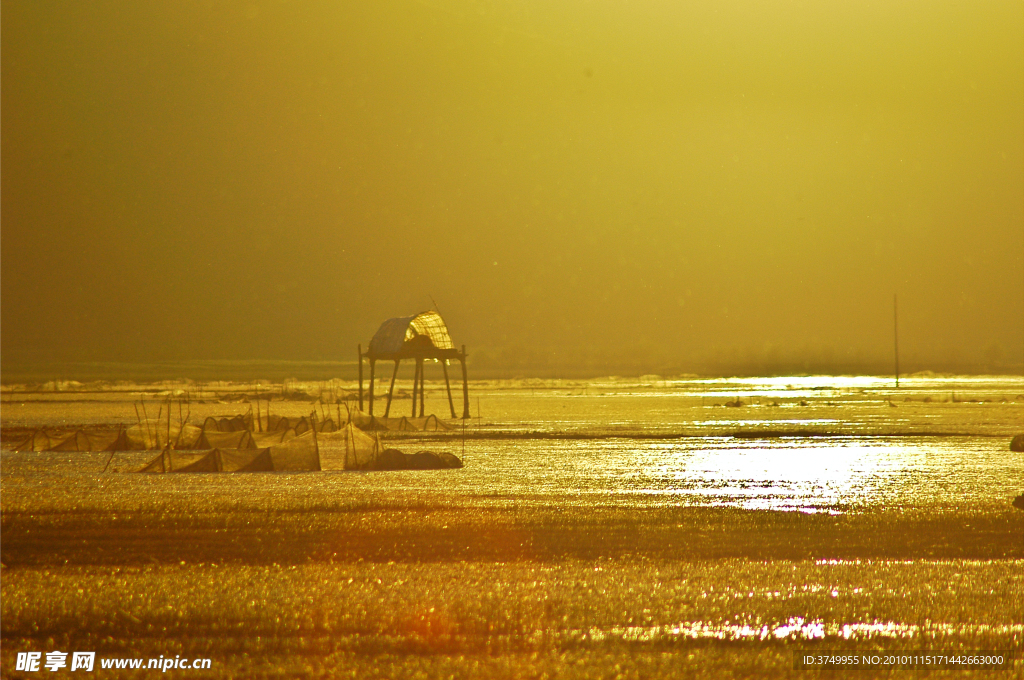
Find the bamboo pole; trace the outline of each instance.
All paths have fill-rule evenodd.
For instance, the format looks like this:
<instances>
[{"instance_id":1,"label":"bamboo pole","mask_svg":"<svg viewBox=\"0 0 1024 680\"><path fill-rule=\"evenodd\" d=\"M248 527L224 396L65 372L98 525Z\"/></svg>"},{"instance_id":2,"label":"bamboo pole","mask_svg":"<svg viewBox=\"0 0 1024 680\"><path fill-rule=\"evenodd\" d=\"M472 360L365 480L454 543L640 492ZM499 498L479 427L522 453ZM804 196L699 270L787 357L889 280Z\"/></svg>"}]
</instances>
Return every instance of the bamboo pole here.
<instances>
[{"instance_id":1,"label":"bamboo pole","mask_svg":"<svg viewBox=\"0 0 1024 680\"><path fill-rule=\"evenodd\" d=\"M470 417L468 387L468 378L466 364L466 357L467 357L465 345L463 345L460 360L462 368L464 405L463 419L469 419Z\"/></svg>"},{"instance_id":2,"label":"bamboo pole","mask_svg":"<svg viewBox=\"0 0 1024 680\"><path fill-rule=\"evenodd\" d=\"M386 410L384 416L385 418L389 417L389 414L393 396L393 392L396 379L400 364L400 360L396 359L395 362L393 374L390 383L387 400Z\"/></svg>"},{"instance_id":3,"label":"bamboo pole","mask_svg":"<svg viewBox=\"0 0 1024 680\"><path fill-rule=\"evenodd\" d=\"M142 407L143 412L143 416L145 416L145 424L147 436L153 438L155 442L157 437L154 437L150 430L150 425L147 411L145 406L144 399L140 397L140 404ZM147 444L148 447L148 441Z\"/></svg>"},{"instance_id":4,"label":"bamboo pole","mask_svg":"<svg viewBox=\"0 0 1024 680\"><path fill-rule=\"evenodd\" d=\"M424 417L424 396L425 390L424 359L419 359L420 367L420 401L419 416Z\"/></svg>"},{"instance_id":5,"label":"bamboo pole","mask_svg":"<svg viewBox=\"0 0 1024 680\"><path fill-rule=\"evenodd\" d=\"M372 358L369 359L370 369L370 374L368 395L369 405L369 415L373 417L374 395L375 367L375 360Z\"/></svg>"},{"instance_id":6,"label":"bamboo pole","mask_svg":"<svg viewBox=\"0 0 1024 680\"><path fill-rule=\"evenodd\" d=\"M110 456L101 473L105 473L109 466L116 452L116 446L114 451L113 449ZM115 442L120 439L124 430L124 425L120 423L118 433L118 438Z\"/></svg>"},{"instance_id":7,"label":"bamboo pole","mask_svg":"<svg viewBox=\"0 0 1024 680\"><path fill-rule=\"evenodd\" d=\"M319 448L317 430L316 423L314 419L312 427L314 444L316 450L317 456L317 469L318 471L322 470L322 466ZM313 413L313 417L315 420L316 411L314 406Z\"/></svg>"},{"instance_id":8,"label":"bamboo pole","mask_svg":"<svg viewBox=\"0 0 1024 680\"><path fill-rule=\"evenodd\" d=\"M171 446L170 435L171 431L172 403L169 395L167 406L168 411L167 424L167 431L166 444L169 449Z\"/></svg>"},{"instance_id":9,"label":"bamboo pole","mask_svg":"<svg viewBox=\"0 0 1024 680\"><path fill-rule=\"evenodd\" d=\"M358 387L359 409L363 411L363 364L362 359L363 357L361 349L361 344L357 345L358 359Z\"/></svg>"},{"instance_id":10,"label":"bamboo pole","mask_svg":"<svg viewBox=\"0 0 1024 680\"><path fill-rule=\"evenodd\" d=\"M450 408L451 416L454 420L456 417L451 390L449 376L447 369L447 359L442 361L443 370L448 401Z\"/></svg>"},{"instance_id":11,"label":"bamboo pole","mask_svg":"<svg viewBox=\"0 0 1024 680\"><path fill-rule=\"evenodd\" d=\"M418 359L415 364L414 373L414 378L412 396L412 404L411 417L416 418L416 410L417 390L420 377L421 366Z\"/></svg>"},{"instance_id":12,"label":"bamboo pole","mask_svg":"<svg viewBox=\"0 0 1024 680\"><path fill-rule=\"evenodd\" d=\"M899 363L898 340L898 325L897 302L897 296L894 292L893 300L894 320L894 347L895 369L895 380L896 388L899 389Z\"/></svg>"}]
</instances>

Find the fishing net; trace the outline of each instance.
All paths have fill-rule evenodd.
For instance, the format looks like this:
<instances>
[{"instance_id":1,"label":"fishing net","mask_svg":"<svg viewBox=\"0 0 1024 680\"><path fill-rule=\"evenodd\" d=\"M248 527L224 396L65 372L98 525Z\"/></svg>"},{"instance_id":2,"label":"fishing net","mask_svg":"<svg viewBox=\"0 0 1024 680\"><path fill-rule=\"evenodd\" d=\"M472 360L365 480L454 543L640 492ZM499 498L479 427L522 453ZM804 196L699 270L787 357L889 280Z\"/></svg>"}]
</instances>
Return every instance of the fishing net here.
<instances>
[{"instance_id":1,"label":"fishing net","mask_svg":"<svg viewBox=\"0 0 1024 680\"><path fill-rule=\"evenodd\" d=\"M352 423L348 423L338 431L321 437L321 461L322 469L329 470L361 470L369 469L371 465L379 456L382 448L377 437L366 433Z\"/></svg>"},{"instance_id":2,"label":"fishing net","mask_svg":"<svg viewBox=\"0 0 1024 680\"><path fill-rule=\"evenodd\" d=\"M49 434L40 429L33 432L21 441L14 443L9 449L13 451L37 451L92 452L123 451L130 450L130 446L125 430L121 428L115 431L88 431L80 429L70 433L53 433Z\"/></svg>"},{"instance_id":3,"label":"fishing net","mask_svg":"<svg viewBox=\"0 0 1024 680\"><path fill-rule=\"evenodd\" d=\"M127 439L131 450L161 450L168 447L179 449L197 449L196 444L203 432L202 428L186 423L182 425L172 423L168 426L166 421L144 420L126 429Z\"/></svg>"},{"instance_id":4,"label":"fishing net","mask_svg":"<svg viewBox=\"0 0 1024 680\"><path fill-rule=\"evenodd\" d=\"M283 443L264 448L238 449L219 448L198 454L166 449L139 470L140 473L196 472L245 472L268 471L317 471L321 469L318 442L313 432L295 437Z\"/></svg>"},{"instance_id":5,"label":"fishing net","mask_svg":"<svg viewBox=\"0 0 1024 680\"><path fill-rule=\"evenodd\" d=\"M251 432L247 430L240 431L204 431L194 443L193 448L198 450L215 449L254 449L258 447Z\"/></svg>"}]
</instances>

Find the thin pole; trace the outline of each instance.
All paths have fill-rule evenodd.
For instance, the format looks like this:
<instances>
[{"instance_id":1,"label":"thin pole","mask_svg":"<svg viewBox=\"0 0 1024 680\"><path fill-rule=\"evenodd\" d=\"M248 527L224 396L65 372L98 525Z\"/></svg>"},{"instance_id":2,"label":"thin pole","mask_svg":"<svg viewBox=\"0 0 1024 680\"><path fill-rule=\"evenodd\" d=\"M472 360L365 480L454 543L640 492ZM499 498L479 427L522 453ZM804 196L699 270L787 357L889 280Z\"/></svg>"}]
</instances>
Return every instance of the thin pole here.
<instances>
[{"instance_id":1,"label":"thin pole","mask_svg":"<svg viewBox=\"0 0 1024 680\"><path fill-rule=\"evenodd\" d=\"M314 407L312 416L313 420L312 426L313 434L314 444L317 454L317 469L319 472L322 468L318 442L317 429L315 420L316 412Z\"/></svg>"},{"instance_id":2,"label":"thin pole","mask_svg":"<svg viewBox=\"0 0 1024 680\"><path fill-rule=\"evenodd\" d=\"M447 369L447 359L442 361L443 370L445 381L445 383L450 409L452 419L455 419L456 417L451 390L449 376Z\"/></svg>"},{"instance_id":3,"label":"thin pole","mask_svg":"<svg viewBox=\"0 0 1024 680\"><path fill-rule=\"evenodd\" d=\"M416 406L418 382L420 378L420 370L421 366L418 360L414 363L414 379L412 395L412 406L411 417L416 418Z\"/></svg>"},{"instance_id":4,"label":"thin pole","mask_svg":"<svg viewBox=\"0 0 1024 680\"><path fill-rule=\"evenodd\" d=\"M361 350L361 344L357 345L358 359L358 384L359 406L359 410L363 411L363 364L362 360L363 356Z\"/></svg>"},{"instance_id":5,"label":"thin pole","mask_svg":"<svg viewBox=\"0 0 1024 680\"><path fill-rule=\"evenodd\" d=\"M897 296L895 293L893 299L894 321L894 347L895 369L895 381L897 390L899 387L899 359L898 336L898 329Z\"/></svg>"},{"instance_id":6,"label":"thin pole","mask_svg":"<svg viewBox=\"0 0 1024 680\"><path fill-rule=\"evenodd\" d=\"M159 437L162 419L162 413L163 405L162 402L158 410L158 414L153 427L155 445L159 448Z\"/></svg>"},{"instance_id":7,"label":"thin pole","mask_svg":"<svg viewBox=\"0 0 1024 680\"><path fill-rule=\"evenodd\" d=\"M463 415L463 419L468 419L471 417L469 408L468 379L466 365L466 354L465 345L463 345L460 360L462 368L464 405Z\"/></svg>"},{"instance_id":8,"label":"thin pole","mask_svg":"<svg viewBox=\"0 0 1024 680\"><path fill-rule=\"evenodd\" d=\"M425 381L424 370L424 359L419 359L420 367L420 401L419 416L422 417L424 416L424 395L425 391L424 386Z\"/></svg>"},{"instance_id":9,"label":"thin pole","mask_svg":"<svg viewBox=\"0 0 1024 680\"><path fill-rule=\"evenodd\" d=\"M145 417L145 425L147 437L152 438L155 442L156 438L151 433L150 423L144 401L144 398L140 397L140 404L142 407L143 414ZM148 448L148 440L147 442L147 450ZM158 448L155 445L154 448Z\"/></svg>"},{"instance_id":10,"label":"thin pole","mask_svg":"<svg viewBox=\"0 0 1024 680\"><path fill-rule=\"evenodd\" d=\"M395 362L393 374L390 383L388 394L386 409L384 416L386 419L389 415L390 407L392 402L393 392L396 378L399 367L400 361L396 359Z\"/></svg>"},{"instance_id":11,"label":"thin pole","mask_svg":"<svg viewBox=\"0 0 1024 680\"><path fill-rule=\"evenodd\" d=\"M369 415L373 416L374 389L375 371L375 360L371 357L369 361L370 369L370 374L368 395L369 405Z\"/></svg>"},{"instance_id":12,"label":"thin pole","mask_svg":"<svg viewBox=\"0 0 1024 680\"><path fill-rule=\"evenodd\" d=\"M101 473L105 473L109 466L116 452L116 448L111 451L111 455L108 460ZM115 442L116 447L116 441L120 440L124 428L123 424L119 425L118 438Z\"/></svg>"}]
</instances>

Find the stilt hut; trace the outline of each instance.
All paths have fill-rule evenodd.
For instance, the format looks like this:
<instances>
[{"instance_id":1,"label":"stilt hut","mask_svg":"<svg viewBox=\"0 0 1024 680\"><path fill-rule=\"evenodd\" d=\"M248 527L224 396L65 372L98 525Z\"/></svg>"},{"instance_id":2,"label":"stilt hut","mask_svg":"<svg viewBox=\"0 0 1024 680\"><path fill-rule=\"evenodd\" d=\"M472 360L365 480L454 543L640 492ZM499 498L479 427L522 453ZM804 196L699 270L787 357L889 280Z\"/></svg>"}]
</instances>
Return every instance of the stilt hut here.
<instances>
[{"instance_id":1,"label":"stilt hut","mask_svg":"<svg viewBox=\"0 0 1024 680\"><path fill-rule=\"evenodd\" d=\"M413 360L415 364L412 398L412 416L424 416L424 364L429 358L440 362L443 369L448 400L452 419L457 417L453 402L448 371L448 361L457 360L461 363L463 382L463 419L470 418L465 345L460 350L455 348L442 317L435 311L427 311L413 316L388 319L381 325L372 339L366 352L359 345L359 406L363 409L363 359L368 359L370 372L368 395L368 410L371 417L374 412L375 366L377 361L393 361L394 366L387 395L387 400L384 417L389 417L397 374L402 360Z\"/></svg>"}]
</instances>

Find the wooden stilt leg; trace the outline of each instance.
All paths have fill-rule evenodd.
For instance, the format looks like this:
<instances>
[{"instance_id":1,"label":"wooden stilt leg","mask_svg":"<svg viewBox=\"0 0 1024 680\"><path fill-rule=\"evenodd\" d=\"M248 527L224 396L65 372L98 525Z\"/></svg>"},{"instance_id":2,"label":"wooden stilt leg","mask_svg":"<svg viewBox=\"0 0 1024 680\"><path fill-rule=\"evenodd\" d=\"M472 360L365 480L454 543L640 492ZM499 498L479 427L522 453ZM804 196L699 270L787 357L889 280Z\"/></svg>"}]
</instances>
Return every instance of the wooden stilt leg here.
<instances>
[{"instance_id":1,"label":"wooden stilt leg","mask_svg":"<svg viewBox=\"0 0 1024 680\"><path fill-rule=\"evenodd\" d=\"M369 415L373 416L374 398L375 363L375 360L371 358L369 362L370 366L370 374L368 395L369 405Z\"/></svg>"},{"instance_id":2,"label":"wooden stilt leg","mask_svg":"<svg viewBox=\"0 0 1024 680\"><path fill-rule=\"evenodd\" d=\"M363 364L362 359L361 344L357 346L358 356L358 375L359 387L358 391L359 399L359 409L363 411Z\"/></svg>"},{"instance_id":3,"label":"wooden stilt leg","mask_svg":"<svg viewBox=\"0 0 1024 680\"><path fill-rule=\"evenodd\" d=\"M424 385L425 381L424 370L424 359L419 359L420 367L420 397L419 416L422 417L424 416Z\"/></svg>"},{"instance_id":4,"label":"wooden stilt leg","mask_svg":"<svg viewBox=\"0 0 1024 680\"><path fill-rule=\"evenodd\" d=\"M447 395L450 408L451 416L454 420L456 417L450 385L449 377L447 369L447 360L443 360L442 363Z\"/></svg>"},{"instance_id":5,"label":"wooden stilt leg","mask_svg":"<svg viewBox=\"0 0 1024 680\"><path fill-rule=\"evenodd\" d=\"M395 382L397 374L399 368L400 360L395 360L395 364L393 374L391 379L388 393L386 410L384 415L385 419L389 416L390 408L392 401Z\"/></svg>"},{"instance_id":6,"label":"wooden stilt leg","mask_svg":"<svg viewBox=\"0 0 1024 680\"><path fill-rule=\"evenodd\" d=\"M416 418L416 408L417 392L420 375L420 362L416 360L414 372L414 379L412 395L412 404L411 417Z\"/></svg>"},{"instance_id":7,"label":"wooden stilt leg","mask_svg":"<svg viewBox=\"0 0 1024 680\"><path fill-rule=\"evenodd\" d=\"M462 346L462 355L460 359L462 367L464 404L463 419L470 419L468 388L468 379L466 365L466 356L465 346Z\"/></svg>"}]
</instances>

